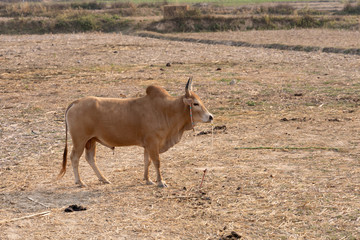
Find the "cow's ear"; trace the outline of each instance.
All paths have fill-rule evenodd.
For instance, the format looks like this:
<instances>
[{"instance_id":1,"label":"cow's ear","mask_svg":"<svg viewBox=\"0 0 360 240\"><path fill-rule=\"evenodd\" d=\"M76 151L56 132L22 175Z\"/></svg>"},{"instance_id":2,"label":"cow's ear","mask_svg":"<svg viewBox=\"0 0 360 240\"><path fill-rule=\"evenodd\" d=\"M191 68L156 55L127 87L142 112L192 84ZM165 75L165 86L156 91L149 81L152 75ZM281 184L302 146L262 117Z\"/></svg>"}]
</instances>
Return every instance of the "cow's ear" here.
<instances>
[{"instance_id":1,"label":"cow's ear","mask_svg":"<svg viewBox=\"0 0 360 240\"><path fill-rule=\"evenodd\" d=\"M184 101L185 105L191 105L193 103L193 99L191 98L183 98L183 103Z\"/></svg>"}]
</instances>

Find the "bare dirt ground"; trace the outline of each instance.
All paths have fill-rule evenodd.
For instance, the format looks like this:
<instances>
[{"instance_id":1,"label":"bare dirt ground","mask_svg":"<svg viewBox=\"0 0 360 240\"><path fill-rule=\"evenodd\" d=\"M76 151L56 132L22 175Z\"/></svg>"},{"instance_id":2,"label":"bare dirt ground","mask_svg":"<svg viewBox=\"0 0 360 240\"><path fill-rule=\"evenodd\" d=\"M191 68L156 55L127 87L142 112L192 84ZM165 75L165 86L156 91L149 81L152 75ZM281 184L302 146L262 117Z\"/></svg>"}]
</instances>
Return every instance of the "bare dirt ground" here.
<instances>
[{"instance_id":1,"label":"bare dirt ground","mask_svg":"<svg viewBox=\"0 0 360 240\"><path fill-rule=\"evenodd\" d=\"M360 119L359 115L360 91L360 56L354 55L298 52L168 41L115 34L100 34L0 36L0 151L0 239L221 239L234 231L245 239L360 239L360 234ZM216 131L212 134L193 136L200 132L211 130L211 125L202 124L196 127L196 132L187 132L180 143L162 155L162 173L170 188L163 189L146 185L142 179L143 173L142 149L135 147L117 148L114 155L109 149L99 146L97 159L100 168L113 184L101 185L86 162L82 157L80 173L87 188L75 188L71 165L62 180L54 181L60 169L64 144L64 111L69 103L82 96L131 97L143 95L146 87L151 84L161 85L174 95L182 95L187 78L191 74L194 78L194 88L215 117L214 126L226 125L226 131ZM64 209L73 203L87 207L86 211L65 213ZM348 33L343 48L349 47L346 42L360 38ZM48 211L48 215L17 219ZM199 190L204 169L208 169L202 186ZM313 31L307 31L305 37L311 39ZM269 42L278 40L275 33ZM333 32L323 31L324 36Z\"/></svg>"}]
</instances>

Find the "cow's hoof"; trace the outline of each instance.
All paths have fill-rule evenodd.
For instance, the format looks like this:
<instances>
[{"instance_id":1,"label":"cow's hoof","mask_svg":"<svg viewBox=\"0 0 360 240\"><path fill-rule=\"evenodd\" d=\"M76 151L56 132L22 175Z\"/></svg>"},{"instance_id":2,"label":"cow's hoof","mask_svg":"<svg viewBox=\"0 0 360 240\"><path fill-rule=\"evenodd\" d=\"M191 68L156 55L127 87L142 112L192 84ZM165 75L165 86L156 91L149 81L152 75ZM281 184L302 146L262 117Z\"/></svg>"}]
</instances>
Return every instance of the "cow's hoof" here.
<instances>
[{"instance_id":1,"label":"cow's hoof","mask_svg":"<svg viewBox=\"0 0 360 240\"><path fill-rule=\"evenodd\" d=\"M74 183L80 188L84 188L87 186L81 181L79 182Z\"/></svg>"},{"instance_id":2,"label":"cow's hoof","mask_svg":"<svg viewBox=\"0 0 360 240\"><path fill-rule=\"evenodd\" d=\"M150 180L147 180L146 183L146 185L154 185L154 182Z\"/></svg>"},{"instance_id":3,"label":"cow's hoof","mask_svg":"<svg viewBox=\"0 0 360 240\"><path fill-rule=\"evenodd\" d=\"M100 183L107 184L111 184L111 182L106 179L102 179L98 181L102 182Z\"/></svg>"},{"instance_id":4,"label":"cow's hoof","mask_svg":"<svg viewBox=\"0 0 360 240\"><path fill-rule=\"evenodd\" d=\"M166 183L161 181L162 182L159 182L157 186L163 188L164 188L168 187Z\"/></svg>"}]
</instances>

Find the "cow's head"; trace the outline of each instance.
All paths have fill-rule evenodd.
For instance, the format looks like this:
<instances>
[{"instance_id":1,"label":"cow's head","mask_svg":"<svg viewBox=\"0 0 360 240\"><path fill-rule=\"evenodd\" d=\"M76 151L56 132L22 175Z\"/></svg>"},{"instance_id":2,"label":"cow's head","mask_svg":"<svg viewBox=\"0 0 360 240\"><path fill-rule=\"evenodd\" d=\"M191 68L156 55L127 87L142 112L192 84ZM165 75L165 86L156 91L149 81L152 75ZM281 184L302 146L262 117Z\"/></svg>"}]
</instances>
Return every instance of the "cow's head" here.
<instances>
[{"instance_id":1,"label":"cow's head","mask_svg":"<svg viewBox=\"0 0 360 240\"><path fill-rule=\"evenodd\" d=\"M213 120L213 116L206 108L197 94L195 94L192 90L192 77L190 77L186 85L185 90L185 96L183 100L185 104L191 107L192 111L192 115L194 123L201 122L207 123L212 121Z\"/></svg>"}]
</instances>

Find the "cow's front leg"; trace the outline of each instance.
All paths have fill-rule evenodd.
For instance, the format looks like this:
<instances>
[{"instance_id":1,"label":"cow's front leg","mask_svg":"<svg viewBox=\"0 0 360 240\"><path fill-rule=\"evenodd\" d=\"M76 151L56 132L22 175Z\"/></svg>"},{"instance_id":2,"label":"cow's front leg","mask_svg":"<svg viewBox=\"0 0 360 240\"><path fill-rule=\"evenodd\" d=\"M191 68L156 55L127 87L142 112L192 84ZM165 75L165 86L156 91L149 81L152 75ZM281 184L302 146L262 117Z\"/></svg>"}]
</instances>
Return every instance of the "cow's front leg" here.
<instances>
[{"instance_id":1,"label":"cow's front leg","mask_svg":"<svg viewBox=\"0 0 360 240\"><path fill-rule=\"evenodd\" d=\"M151 162L151 158L150 160L149 155L146 149L144 151L144 180L145 180L147 185L152 185L154 184L149 177L149 169Z\"/></svg>"},{"instance_id":2,"label":"cow's front leg","mask_svg":"<svg viewBox=\"0 0 360 240\"><path fill-rule=\"evenodd\" d=\"M161 173L160 170L160 162L159 153L158 149L149 149L148 152L151 159L155 167L155 168L157 175L157 183L158 187L167 187L167 185L162 179Z\"/></svg>"}]
</instances>

